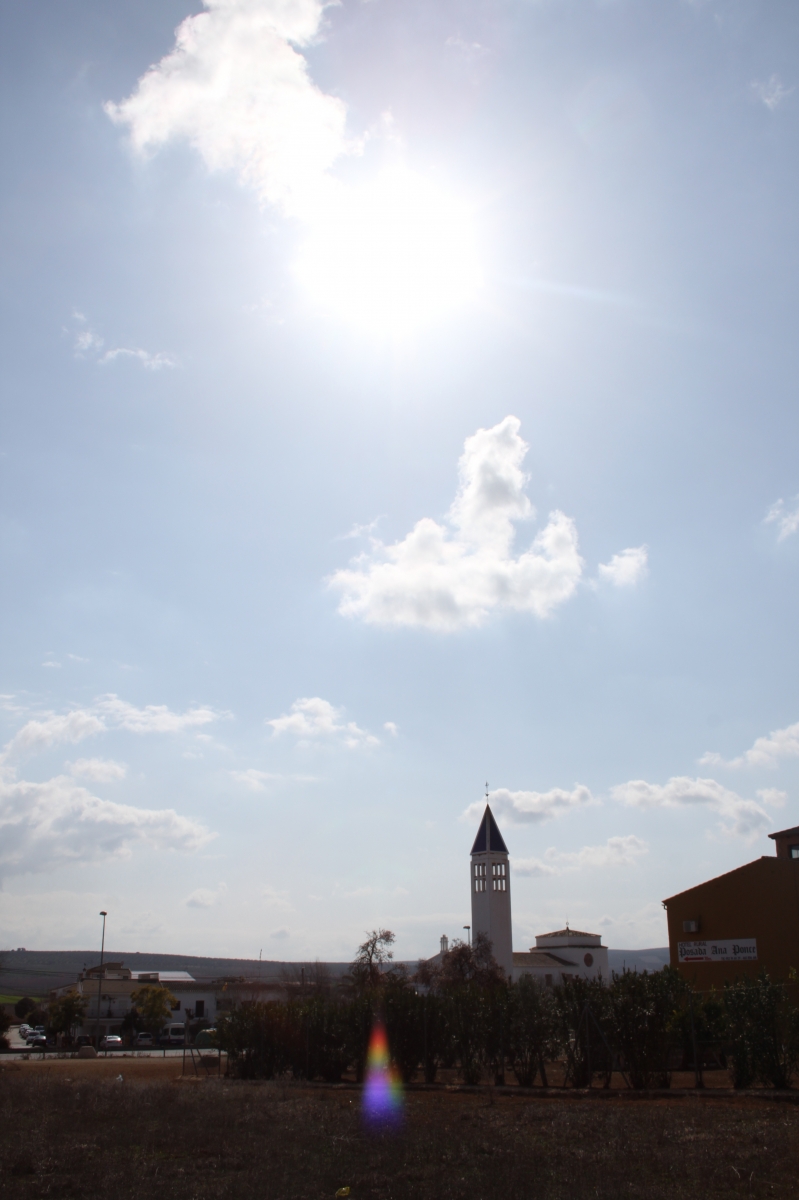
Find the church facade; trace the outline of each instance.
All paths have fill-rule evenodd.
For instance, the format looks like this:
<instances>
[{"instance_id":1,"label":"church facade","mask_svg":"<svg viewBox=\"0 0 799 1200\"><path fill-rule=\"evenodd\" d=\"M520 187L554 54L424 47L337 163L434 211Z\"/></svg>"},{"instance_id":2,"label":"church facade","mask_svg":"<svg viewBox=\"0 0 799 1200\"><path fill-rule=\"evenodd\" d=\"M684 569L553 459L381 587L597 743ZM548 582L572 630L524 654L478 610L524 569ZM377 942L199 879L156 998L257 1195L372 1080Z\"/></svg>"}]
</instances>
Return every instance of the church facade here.
<instances>
[{"instance_id":1,"label":"church facade","mask_svg":"<svg viewBox=\"0 0 799 1200\"><path fill-rule=\"evenodd\" d=\"M470 853L471 928L473 938L482 932L491 940L494 957L509 978L515 981L527 973L546 986L553 986L573 977L609 979L607 948L601 945L601 936L569 929L568 924L565 929L536 936L536 945L528 951L514 953L512 934L511 885L509 852L488 803ZM442 938L442 952L446 951Z\"/></svg>"}]
</instances>

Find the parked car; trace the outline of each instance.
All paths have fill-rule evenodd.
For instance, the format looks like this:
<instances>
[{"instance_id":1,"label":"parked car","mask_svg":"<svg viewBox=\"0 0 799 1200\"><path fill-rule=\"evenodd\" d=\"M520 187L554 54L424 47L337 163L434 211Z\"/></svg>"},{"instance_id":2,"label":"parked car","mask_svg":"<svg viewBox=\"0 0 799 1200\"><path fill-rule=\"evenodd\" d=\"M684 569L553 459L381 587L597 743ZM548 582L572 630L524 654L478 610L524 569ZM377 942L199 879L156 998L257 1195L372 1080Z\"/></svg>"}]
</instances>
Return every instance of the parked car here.
<instances>
[{"instance_id":1,"label":"parked car","mask_svg":"<svg viewBox=\"0 0 799 1200\"><path fill-rule=\"evenodd\" d=\"M109 1034L100 1039L100 1049L105 1051L119 1049L123 1048L122 1038L117 1035L111 1035Z\"/></svg>"},{"instance_id":2,"label":"parked car","mask_svg":"<svg viewBox=\"0 0 799 1200\"><path fill-rule=\"evenodd\" d=\"M93 1039L90 1035L82 1034L76 1038L75 1044L77 1048L93 1044Z\"/></svg>"},{"instance_id":3,"label":"parked car","mask_svg":"<svg viewBox=\"0 0 799 1200\"><path fill-rule=\"evenodd\" d=\"M185 1037L185 1025L182 1023L170 1023L162 1032L160 1036L159 1041L162 1046L183 1046Z\"/></svg>"},{"instance_id":4,"label":"parked car","mask_svg":"<svg viewBox=\"0 0 799 1200\"><path fill-rule=\"evenodd\" d=\"M31 1031L31 1026L27 1023L22 1023L19 1028L19 1036L24 1040Z\"/></svg>"},{"instance_id":5,"label":"parked car","mask_svg":"<svg viewBox=\"0 0 799 1200\"><path fill-rule=\"evenodd\" d=\"M37 1037L44 1036L42 1033L34 1029L30 1029L25 1038L26 1043L29 1044Z\"/></svg>"},{"instance_id":6,"label":"parked car","mask_svg":"<svg viewBox=\"0 0 799 1200\"><path fill-rule=\"evenodd\" d=\"M137 1034L134 1043L137 1048L152 1048L155 1044L155 1040L153 1034L149 1032L142 1031Z\"/></svg>"},{"instance_id":7,"label":"parked car","mask_svg":"<svg viewBox=\"0 0 799 1200\"><path fill-rule=\"evenodd\" d=\"M45 1034L35 1034L27 1041L31 1049L42 1050L46 1050L47 1046L47 1040Z\"/></svg>"}]
</instances>

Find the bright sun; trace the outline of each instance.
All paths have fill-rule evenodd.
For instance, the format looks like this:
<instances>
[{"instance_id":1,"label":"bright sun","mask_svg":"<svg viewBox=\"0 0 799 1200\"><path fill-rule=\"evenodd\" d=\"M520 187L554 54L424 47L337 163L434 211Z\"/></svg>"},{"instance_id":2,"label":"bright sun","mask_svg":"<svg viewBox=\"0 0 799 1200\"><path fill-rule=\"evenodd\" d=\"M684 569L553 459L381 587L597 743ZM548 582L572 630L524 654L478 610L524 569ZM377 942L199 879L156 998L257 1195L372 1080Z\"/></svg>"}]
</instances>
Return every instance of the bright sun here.
<instances>
[{"instance_id":1,"label":"bright sun","mask_svg":"<svg viewBox=\"0 0 799 1200\"><path fill-rule=\"evenodd\" d=\"M298 276L314 302L357 326L392 334L401 333L442 316L474 299L481 281L472 213L467 206L420 176L402 167L385 171L368 184L338 188L313 219L296 267Z\"/></svg>"}]
</instances>

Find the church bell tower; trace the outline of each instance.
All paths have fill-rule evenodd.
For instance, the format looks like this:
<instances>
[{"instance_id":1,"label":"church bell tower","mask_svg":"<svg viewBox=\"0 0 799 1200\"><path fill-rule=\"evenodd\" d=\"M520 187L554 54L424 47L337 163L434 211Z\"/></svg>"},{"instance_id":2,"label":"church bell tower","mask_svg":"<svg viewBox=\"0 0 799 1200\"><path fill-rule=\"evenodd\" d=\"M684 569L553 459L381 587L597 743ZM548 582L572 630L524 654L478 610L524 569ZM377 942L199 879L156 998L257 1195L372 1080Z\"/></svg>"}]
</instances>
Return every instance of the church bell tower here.
<instances>
[{"instance_id":1,"label":"church bell tower","mask_svg":"<svg viewBox=\"0 0 799 1200\"><path fill-rule=\"evenodd\" d=\"M471 852L471 890L472 936L483 933L491 940L494 957L510 978L513 963L509 860L509 853L490 808L487 803Z\"/></svg>"}]
</instances>

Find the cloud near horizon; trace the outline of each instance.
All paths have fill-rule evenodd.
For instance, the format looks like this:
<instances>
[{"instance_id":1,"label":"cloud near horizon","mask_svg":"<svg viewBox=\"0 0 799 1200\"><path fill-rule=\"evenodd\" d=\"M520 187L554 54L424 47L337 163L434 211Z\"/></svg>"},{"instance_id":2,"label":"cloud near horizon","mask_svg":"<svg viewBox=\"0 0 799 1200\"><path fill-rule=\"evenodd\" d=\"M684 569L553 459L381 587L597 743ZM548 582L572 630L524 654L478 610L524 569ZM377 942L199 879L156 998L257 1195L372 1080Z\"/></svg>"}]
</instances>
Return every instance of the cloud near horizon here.
<instances>
[{"instance_id":1,"label":"cloud near horizon","mask_svg":"<svg viewBox=\"0 0 799 1200\"><path fill-rule=\"evenodd\" d=\"M574 594L584 572L575 522L558 509L550 513L547 525L536 535L529 549L514 557L515 523L532 519L536 515L524 489L528 480L521 467L528 448L520 435L520 419L510 415L490 429L481 429L466 439L459 463L459 487L444 524L423 517L405 538L389 546L372 537L370 550L327 579L328 586L341 594L338 612L373 624L421 627L444 633L481 626L493 611L518 611L545 618ZM618 585L632 584L644 570L646 549L624 550L603 569L608 580Z\"/></svg>"},{"instance_id":2,"label":"cloud near horizon","mask_svg":"<svg viewBox=\"0 0 799 1200\"><path fill-rule=\"evenodd\" d=\"M176 29L174 49L141 77L133 93L120 103L107 103L104 110L115 123L127 126L134 149L143 154L179 137L187 140L199 153L210 171L234 171L243 185L253 189L261 202L278 206L288 215L301 216L318 207L331 180L326 174L336 159L358 147L346 139L346 106L342 100L321 91L310 79L307 61L297 48L311 44L319 34L326 5L320 0L204 0L205 11L186 18Z\"/></svg>"},{"instance_id":3,"label":"cloud near horizon","mask_svg":"<svg viewBox=\"0 0 799 1200\"><path fill-rule=\"evenodd\" d=\"M5 875L50 871L69 864L97 862L115 858L129 858L135 845L145 844L159 850L169 849L184 852L195 852L215 836L205 826L170 809L152 810L100 799L68 776L57 776L42 783L0 780L0 872Z\"/></svg>"},{"instance_id":4,"label":"cloud near horizon","mask_svg":"<svg viewBox=\"0 0 799 1200\"><path fill-rule=\"evenodd\" d=\"M799 722L785 728L773 731L767 736L762 736L756 739L752 747L743 754L730 760L726 760L717 752L706 752L699 761L700 765L720 766L737 769L746 766L777 768L780 759L799 756Z\"/></svg>"},{"instance_id":5,"label":"cloud near horizon","mask_svg":"<svg viewBox=\"0 0 799 1200\"><path fill-rule=\"evenodd\" d=\"M633 780L610 789L611 799L626 805L643 809L706 806L720 815L723 832L752 840L773 821L762 805L744 798L712 779L673 777L664 785L652 784L642 780ZM763 803L774 805L775 793L771 790L763 790L757 793ZM781 803L780 793L776 793L777 803Z\"/></svg>"},{"instance_id":6,"label":"cloud near horizon","mask_svg":"<svg viewBox=\"0 0 799 1200\"><path fill-rule=\"evenodd\" d=\"M536 877L559 875L567 872L590 868L609 868L632 865L649 850L648 844L637 836L631 835L610 837L603 845L583 847L577 852L559 852L552 848L547 850L543 859L510 859L515 876Z\"/></svg>"}]
</instances>

